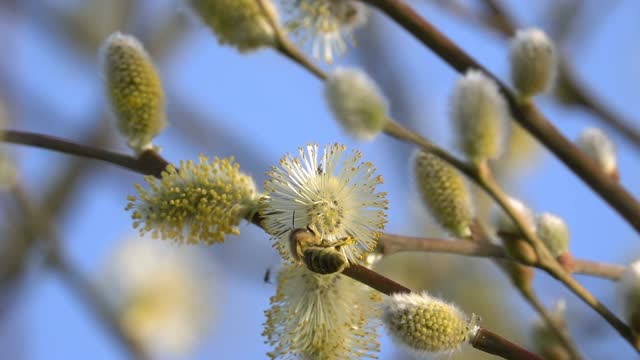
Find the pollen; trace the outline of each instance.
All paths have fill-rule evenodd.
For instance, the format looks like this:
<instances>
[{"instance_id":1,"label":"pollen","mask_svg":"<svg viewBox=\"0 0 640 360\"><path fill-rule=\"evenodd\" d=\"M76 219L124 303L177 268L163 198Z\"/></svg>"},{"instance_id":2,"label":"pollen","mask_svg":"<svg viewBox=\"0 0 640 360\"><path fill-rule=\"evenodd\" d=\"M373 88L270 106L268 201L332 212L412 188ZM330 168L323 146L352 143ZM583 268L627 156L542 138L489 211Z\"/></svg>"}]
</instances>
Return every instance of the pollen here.
<instances>
[{"instance_id":1,"label":"pollen","mask_svg":"<svg viewBox=\"0 0 640 360\"><path fill-rule=\"evenodd\" d=\"M329 144L321 152L318 145L307 145L306 149L300 148L298 157L286 154L280 162L280 167L275 167L267 174L269 178L264 184L265 196L261 201L260 213L264 220L262 225L275 241L274 246L286 260L291 260L289 241L289 234L293 228L308 228L330 245L348 237L357 239L356 243L340 247L341 251L351 263L360 263L374 250L381 232L386 224L386 211L387 206L386 193L377 191L377 186L382 183L382 178L375 174L375 169L370 162L360 162L362 155L358 150L345 154L346 146L338 144Z\"/></svg>"},{"instance_id":2,"label":"pollen","mask_svg":"<svg viewBox=\"0 0 640 360\"><path fill-rule=\"evenodd\" d=\"M155 238L170 239L180 243L201 243L212 244L218 242L223 242L226 234L239 235L238 224L246 216L254 211L257 205L256 187L251 177L239 171L239 164L234 162L233 158L225 159L214 158L211 163L205 156L199 156L199 164L192 161L181 161L179 170L170 164L158 179L150 176L144 177L149 189L137 184L138 196L129 196L126 210L132 211L133 227L139 229L141 234L149 233Z\"/></svg>"},{"instance_id":3,"label":"pollen","mask_svg":"<svg viewBox=\"0 0 640 360\"><path fill-rule=\"evenodd\" d=\"M378 335L380 304L383 298L373 290L358 282L339 274L319 275L309 271L306 267L288 264L279 272L277 294L271 298L271 308L265 312L267 318L263 335L273 350L267 355L272 359L305 359L350 360L369 358L376 358L376 354L379 350Z\"/></svg>"}]
</instances>

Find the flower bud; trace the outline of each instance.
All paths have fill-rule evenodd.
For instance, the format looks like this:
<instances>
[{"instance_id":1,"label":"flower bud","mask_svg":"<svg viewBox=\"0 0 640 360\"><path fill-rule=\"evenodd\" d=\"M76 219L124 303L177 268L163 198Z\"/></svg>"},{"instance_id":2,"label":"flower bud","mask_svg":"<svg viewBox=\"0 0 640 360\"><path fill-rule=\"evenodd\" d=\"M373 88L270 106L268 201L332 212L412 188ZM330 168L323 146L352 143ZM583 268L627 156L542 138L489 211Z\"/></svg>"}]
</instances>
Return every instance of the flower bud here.
<instances>
[{"instance_id":1,"label":"flower bud","mask_svg":"<svg viewBox=\"0 0 640 360\"><path fill-rule=\"evenodd\" d=\"M116 32L106 39L100 51L106 90L120 131L126 138L129 147L138 153L153 147L151 141L166 125L165 105L164 94L160 78L148 54L138 40L134 37Z\"/></svg>"},{"instance_id":2,"label":"flower bud","mask_svg":"<svg viewBox=\"0 0 640 360\"><path fill-rule=\"evenodd\" d=\"M554 78L556 69L556 61L554 45L542 30L534 28L529 29L518 30L514 38L511 43L510 54L511 78L513 85L523 99L527 99L548 89Z\"/></svg>"},{"instance_id":3,"label":"flower bud","mask_svg":"<svg viewBox=\"0 0 640 360\"><path fill-rule=\"evenodd\" d=\"M265 46L273 46L276 41L275 32L263 11L258 1L262 1L271 17L278 19L277 11L271 0L186 0L194 12L213 32L217 37L220 44L228 44L235 47L241 52L249 52Z\"/></svg>"},{"instance_id":4,"label":"flower bud","mask_svg":"<svg viewBox=\"0 0 640 360\"><path fill-rule=\"evenodd\" d=\"M506 117L506 105L495 83L480 71L470 70L457 81L450 103L451 103L450 115L456 134L458 147L471 161L477 162L494 158L500 155L502 143L503 129Z\"/></svg>"},{"instance_id":5,"label":"flower bud","mask_svg":"<svg viewBox=\"0 0 640 360\"><path fill-rule=\"evenodd\" d=\"M420 150L415 155L414 165L417 187L422 199L434 218L442 227L456 236L467 237L471 235L470 225L473 221L473 212L471 198L464 180L458 172L448 164L434 155Z\"/></svg>"},{"instance_id":6,"label":"flower bud","mask_svg":"<svg viewBox=\"0 0 640 360\"><path fill-rule=\"evenodd\" d=\"M497 208L494 214L494 220L496 228L499 233L505 233L520 236L522 236L520 229L506 213L503 209ZM535 229L535 220L533 212L522 202L512 197L508 197L508 202L511 208L516 211L525 222L525 224L532 233Z\"/></svg>"},{"instance_id":7,"label":"flower bud","mask_svg":"<svg viewBox=\"0 0 640 360\"><path fill-rule=\"evenodd\" d=\"M325 84L325 98L334 116L345 131L357 139L370 140L377 136L384 128L388 115L388 101L382 94L376 83L363 71L353 68L336 68L329 76Z\"/></svg>"},{"instance_id":8,"label":"flower bud","mask_svg":"<svg viewBox=\"0 0 640 360\"><path fill-rule=\"evenodd\" d=\"M257 210L257 202L256 185L251 177L239 171L239 165L232 159L222 159L216 158L210 163L207 158L201 155L199 164L189 161L181 161L179 170L170 164L162 174L160 180L150 176L144 177L151 189L146 189L136 183L138 197L129 195L126 210L132 210L133 228L140 228L140 234L151 233L154 238L171 239L181 243L185 242L192 244L203 242L207 244L224 241L225 234L240 234L237 226L244 217Z\"/></svg>"},{"instance_id":9,"label":"flower bud","mask_svg":"<svg viewBox=\"0 0 640 360\"><path fill-rule=\"evenodd\" d=\"M577 147L581 150L590 158L608 175L617 179L618 175L617 166L617 158L615 146L605 133L599 129L595 128L586 128L580 135L576 142Z\"/></svg>"},{"instance_id":10,"label":"flower bud","mask_svg":"<svg viewBox=\"0 0 640 360\"><path fill-rule=\"evenodd\" d=\"M627 267L622 277L617 286L619 299L622 309L624 318L627 322L627 323L636 334L640 334L640 260L636 260Z\"/></svg>"},{"instance_id":11,"label":"flower bud","mask_svg":"<svg viewBox=\"0 0 640 360\"><path fill-rule=\"evenodd\" d=\"M469 339L476 326L473 318L471 322L465 314L453 305L432 297L426 292L420 293L411 293L393 294L386 299L383 308L382 319L390 335L395 342L413 352L421 354L428 353L443 353L455 351L465 342Z\"/></svg>"},{"instance_id":12,"label":"flower bud","mask_svg":"<svg viewBox=\"0 0 640 360\"><path fill-rule=\"evenodd\" d=\"M555 257L557 257L569 251L569 245L570 237L568 228L562 218L549 213L543 213L536 218L536 229L537 235L540 239L547 247L551 254Z\"/></svg>"}]
</instances>

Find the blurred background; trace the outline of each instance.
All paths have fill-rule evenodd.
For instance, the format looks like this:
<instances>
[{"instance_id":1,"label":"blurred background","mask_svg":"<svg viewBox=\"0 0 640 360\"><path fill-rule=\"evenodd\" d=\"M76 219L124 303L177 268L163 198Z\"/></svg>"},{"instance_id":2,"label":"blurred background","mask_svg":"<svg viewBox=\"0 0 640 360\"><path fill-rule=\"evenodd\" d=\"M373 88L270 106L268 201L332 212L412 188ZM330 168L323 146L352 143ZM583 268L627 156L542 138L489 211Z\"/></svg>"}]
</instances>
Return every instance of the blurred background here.
<instances>
[{"instance_id":1,"label":"blurred background","mask_svg":"<svg viewBox=\"0 0 640 360\"><path fill-rule=\"evenodd\" d=\"M0 5L0 108L9 128L52 135L123 152L130 152L116 131L104 95L96 52L104 38L116 30L133 34L147 47L160 71L167 94L170 125L155 141L170 162L197 158L198 154L224 157L232 155L261 184L268 169L284 155L311 141L323 144L338 141L360 149L384 177L390 201L388 232L396 234L444 236L429 218L413 191L409 168L410 146L382 136L372 143L356 143L338 128L324 102L321 83L295 64L267 49L243 56L232 48L219 46L214 36L191 16L179 0L21 0L1 0ZM136 242L125 197L134 193L133 184L142 182L142 176L108 164L24 146L3 146L13 160L24 196L42 216L38 219L29 216L9 192L0 193L0 354L6 359L126 359L127 352L73 289L44 263L43 244L52 239L37 232L39 222L50 223L69 263L82 276L106 289L117 286L106 275L128 242ZM501 78L508 79L506 27L490 6L498 2L519 25L542 27L556 40L574 76L606 109L638 129L640 123L640 3L633 0L546 0L542 1L418 0L408 1L430 21ZM195 259L176 263L198 273L196 287L206 302L193 316L206 320L180 354L158 352L158 359L264 359L269 349L261 336L264 314L274 293L279 259L266 234L256 227L244 224L238 237L228 237L224 244L186 248ZM573 256L624 265L640 254L637 234L567 169L520 130L513 127L506 154L496 168L505 187L537 212L550 211L563 217L571 228ZM355 33L359 44L333 64L363 66L390 97L393 117L439 144L453 150L448 119L448 99L458 74L387 18L374 10L366 26ZM377 265L380 272L414 289L425 289L460 305L466 312L480 314L485 326L521 343L531 346L531 325L537 316L490 260L444 255L411 253L390 256ZM537 103L564 135L573 140L586 126L601 126L617 144L622 185L640 197L639 146L602 121L602 116L581 105L562 76L556 92L538 98ZM633 350L593 312L547 275L536 272L534 287L545 305L551 308L560 299L567 300L566 318L573 336L587 358L633 358ZM579 280L608 306L617 310L614 282L580 276ZM114 266L125 274L138 266L154 274L159 265L136 257ZM383 336L380 359L412 359ZM486 359L493 358L466 346L453 359ZM480 195L476 206L487 217L490 207ZM264 281L265 270L271 269L272 283ZM174 295L170 287L154 296Z\"/></svg>"}]
</instances>

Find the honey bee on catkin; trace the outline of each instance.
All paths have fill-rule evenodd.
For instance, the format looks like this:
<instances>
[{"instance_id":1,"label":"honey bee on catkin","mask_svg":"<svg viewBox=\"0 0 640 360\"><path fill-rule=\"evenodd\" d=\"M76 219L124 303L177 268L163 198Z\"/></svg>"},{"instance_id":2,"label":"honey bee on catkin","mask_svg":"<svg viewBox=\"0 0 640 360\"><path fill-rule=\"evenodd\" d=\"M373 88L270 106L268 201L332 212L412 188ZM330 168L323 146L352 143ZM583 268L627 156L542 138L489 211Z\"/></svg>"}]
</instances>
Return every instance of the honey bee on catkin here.
<instances>
[{"instance_id":1,"label":"honey bee on catkin","mask_svg":"<svg viewBox=\"0 0 640 360\"><path fill-rule=\"evenodd\" d=\"M310 229L296 228L291 231L289 238L289 243L292 256L295 260L303 262L310 271L320 274L330 274L343 271L348 265L348 261L344 255L340 250L340 246L352 244L356 241L350 236L332 243L322 239Z\"/></svg>"}]
</instances>

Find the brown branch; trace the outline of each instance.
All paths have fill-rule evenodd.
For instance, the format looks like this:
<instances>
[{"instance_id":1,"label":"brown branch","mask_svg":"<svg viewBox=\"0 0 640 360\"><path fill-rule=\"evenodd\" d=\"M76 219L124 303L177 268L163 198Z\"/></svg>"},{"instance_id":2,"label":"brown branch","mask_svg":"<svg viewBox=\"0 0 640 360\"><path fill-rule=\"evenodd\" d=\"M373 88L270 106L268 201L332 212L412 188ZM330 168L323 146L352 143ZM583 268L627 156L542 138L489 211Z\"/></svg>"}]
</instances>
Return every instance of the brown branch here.
<instances>
[{"instance_id":1,"label":"brown branch","mask_svg":"<svg viewBox=\"0 0 640 360\"><path fill-rule=\"evenodd\" d=\"M532 103L520 103L510 89L495 76L428 22L403 1L397 0L364 0L368 3L380 9L424 44L460 73L464 73L469 69L478 69L484 72L497 83L509 106L512 117L525 128L552 152L620 214L636 231L640 232L640 203L618 183L605 174L574 145L559 132Z\"/></svg>"},{"instance_id":2,"label":"brown branch","mask_svg":"<svg viewBox=\"0 0 640 360\"><path fill-rule=\"evenodd\" d=\"M493 21L487 24L492 28L496 30L506 36L510 37L514 35L517 29L517 27L514 20L502 5L499 0L483 0L484 4L489 10L491 15L489 19Z\"/></svg>"},{"instance_id":3,"label":"brown branch","mask_svg":"<svg viewBox=\"0 0 640 360\"><path fill-rule=\"evenodd\" d=\"M68 154L90 158L106 162L126 168L145 175L151 175L159 177L161 173L169 163L153 151L144 151L139 157L135 157L76 143L51 136L27 132L10 130L0 131L0 140L11 143L27 145L56 151Z\"/></svg>"},{"instance_id":4,"label":"brown branch","mask_svg":"<svg viewBox=\"0 0 640 360\"><path fill-rule=\"evenodd\" d=\"M435 253L445 253L476 257L481 257L501 259L505 259L518 262L509 256L501 246L490 243L469 241L465 239L444 239L412 237L390 234L383 234L380 239L381 251L382 255L390 255L398 252L409 251L421 251ZM620 265L604 263L587 260L575 259L575 266L572 273L604 278L616 281L622 277L625 267Z\"/></svg>"},{"instance_id":5,"label":"brown branch","mask_svg":"<svg viewBox=\"0 0 640 360\"><path fill-rule=\"evenodd\" d=\"M410 289L376 272L358 264L352 264L344 269L342 273L343 274L372 288L386 295L391 295L397 293L411 293Z\"/></svg>"},{"instance_id":6,"label":"brown branch","mask_svg":"<svg viewBox=\"0 0 640 360\"><path fill-rule=\"evenodd\" d=\"M479 328L474 337L470 341L471 345L475 348L488 353L499 356L505 359L522 360L544 360L543 358L523 348L484 328Z\"/></svg>"}]
</instances>

